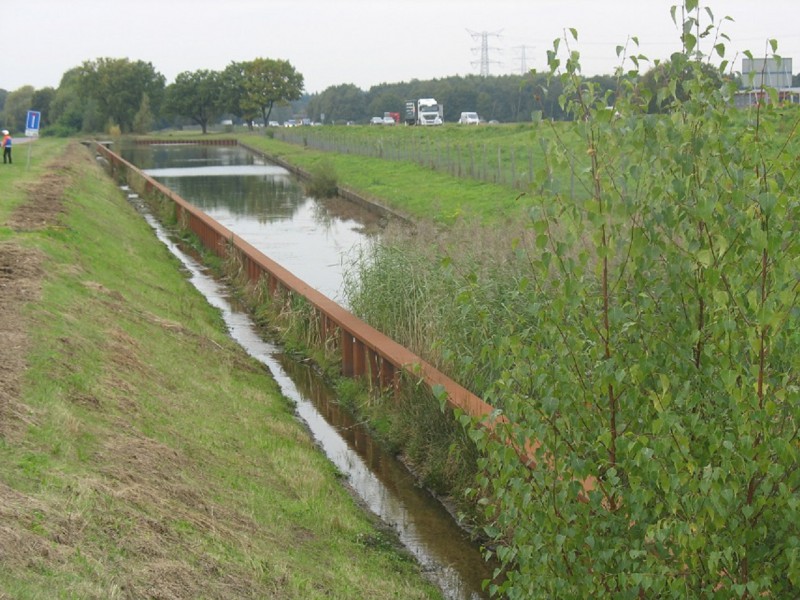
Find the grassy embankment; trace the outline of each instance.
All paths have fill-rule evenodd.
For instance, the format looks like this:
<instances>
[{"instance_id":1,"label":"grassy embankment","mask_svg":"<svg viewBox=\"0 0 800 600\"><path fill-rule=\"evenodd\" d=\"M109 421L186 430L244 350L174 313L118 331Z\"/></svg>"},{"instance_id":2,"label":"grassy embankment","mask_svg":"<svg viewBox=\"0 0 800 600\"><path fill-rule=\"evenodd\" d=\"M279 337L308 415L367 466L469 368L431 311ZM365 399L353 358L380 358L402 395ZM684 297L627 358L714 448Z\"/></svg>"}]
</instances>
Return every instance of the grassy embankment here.
<instances>
[{"instance_id":1,"label":"grassy embankment","mask_svg":"<svg viewBox=\"0 0 800 600\"><path fill-rule=\"evenodd\" d=\"M219 315L180 273L180 266L83 148L50 139L35 142L30 168L25 168L22 145L16 150L17 164L0 171L3 193L0 205L0 283L3 294L4 382L0 399L0 598L230 597L275 598L432 598L440 595L361 510L340 483L334 468L318 451L267 371L228 338Z\"/></svg>"},{"instance_id":2,"label":"grassy embankment","mask_svg":"<svg viewBox=\"0 0 800 600\"><path fill-rule=\"evenodd\" d=\"M526 194L546 188L568 199L589 197L589 191L580 187L578 173L588 167L588 161L572 122L541 122L486 126L467 126L448 124L442 127L326 127L271 129L267 131L277 139L312 148L346 154L380 158L395 162L405 162L462 179L498 184ZM555 163L551 151L556 142L569 144L575 148L566 162ZM493 209L482 220L492 222L497 216L497 206L488 205ZM484 208L480 200L476 206Z\"/></svg>"}]
</instances>

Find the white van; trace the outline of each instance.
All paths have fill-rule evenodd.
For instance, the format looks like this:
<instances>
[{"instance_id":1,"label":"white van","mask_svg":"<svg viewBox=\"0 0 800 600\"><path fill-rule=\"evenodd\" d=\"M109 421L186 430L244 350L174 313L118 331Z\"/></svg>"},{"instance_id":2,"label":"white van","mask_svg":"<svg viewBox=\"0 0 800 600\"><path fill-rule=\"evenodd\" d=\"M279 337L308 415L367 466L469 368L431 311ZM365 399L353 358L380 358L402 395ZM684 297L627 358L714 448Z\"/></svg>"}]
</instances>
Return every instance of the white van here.
<instances>
[{"instance_id":1,"label":"white van","mask_svg":"<svg viewBox=\"0 0 800 600\"><path fill-rule=\"evenodd\" d=\"M479 118L477 112L462 112L460 116L459 123L462 124L479 124Z\"/></svg>"}]
</instances>

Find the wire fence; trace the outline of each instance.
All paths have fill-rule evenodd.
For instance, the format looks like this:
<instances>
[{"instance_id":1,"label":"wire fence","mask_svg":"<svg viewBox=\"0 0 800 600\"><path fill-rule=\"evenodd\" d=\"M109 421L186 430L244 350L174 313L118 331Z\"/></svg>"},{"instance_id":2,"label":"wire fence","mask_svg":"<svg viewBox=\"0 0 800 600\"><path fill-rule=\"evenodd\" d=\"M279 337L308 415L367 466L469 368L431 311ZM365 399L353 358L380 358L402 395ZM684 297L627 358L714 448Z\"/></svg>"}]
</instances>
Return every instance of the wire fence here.
<instances>
[{"instance_id":1,"label":"wire fence","mask_svg":"<svg viewBox=\"0 0 800 600\"><path fill-rule=\"evenodd\" d=\"M409 162L454 176L507 186L523 191L544 185L551 189L557 188L560 194L574 198L576 193L574 167L557 177L548 169L544 144L513 145L484 143L456 143L449 141L437 141L428 137L413 136L407 137L390 137L338 133L329 129L323 132L320 128L282 128L273 134L276 139L322 151Z\"/></svg>"}]
</instances>

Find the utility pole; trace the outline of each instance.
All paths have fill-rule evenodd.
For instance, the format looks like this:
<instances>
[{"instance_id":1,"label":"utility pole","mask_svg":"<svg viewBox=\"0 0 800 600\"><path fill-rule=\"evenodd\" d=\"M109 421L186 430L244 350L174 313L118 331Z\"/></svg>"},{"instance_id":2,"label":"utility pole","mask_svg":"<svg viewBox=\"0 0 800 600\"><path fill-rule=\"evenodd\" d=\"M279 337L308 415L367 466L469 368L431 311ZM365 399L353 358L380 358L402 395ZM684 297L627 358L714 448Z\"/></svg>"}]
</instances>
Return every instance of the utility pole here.
<instances>
[{"instance_id":1,"label":"utility pole","mask_svg":"<svg viewBox=\"0 0 800 600\"><path fill-rule=\"evenodd\" d=\"M534 49L534 46L529 46L524 45L515 47L512 49L519 51L520 67L520 74L525 75L528 71L526 57L526 49Z\"/></svg>"},{"instance_id":2,"label":"utility pole","mask_svg":"<svg viewBox=\"0 0 800 600\"><path fill-rule=\"evenodd\" d=\"M480 48L472 48L473 52L480 49L480 60L470 63L474 66L478 64L480 65L480 74L483 78L489 75L489 65L493 62L499 64L497 61L489 61L489 53L488 36L494 36L499 37L500 32L486 32L488 31L476 32L467 30L474 40L480 38L481 42ZM490 48L493 50L497 50L497 48Z\"/></svg>"}]
</instances>

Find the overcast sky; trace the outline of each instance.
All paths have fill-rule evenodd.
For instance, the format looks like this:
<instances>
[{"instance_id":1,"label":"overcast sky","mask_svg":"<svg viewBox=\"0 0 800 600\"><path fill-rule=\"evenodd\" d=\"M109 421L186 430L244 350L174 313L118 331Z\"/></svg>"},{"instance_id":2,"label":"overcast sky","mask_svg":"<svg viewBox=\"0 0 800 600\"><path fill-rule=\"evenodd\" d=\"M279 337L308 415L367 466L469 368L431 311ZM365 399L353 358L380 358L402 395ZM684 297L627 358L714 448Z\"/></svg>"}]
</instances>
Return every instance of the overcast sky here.
<instances>
[{"instance_id":1,"label":"overcast sky","mask_svg":"<svg viewBox=\"0 0 800 600\"><path fill-rule=\"evenodd\" d=\"M230 62L264 58L288 60L304 78L307 93L320 92L330 86L349 82L365 90L376 84L480 73L482 42L486 43L490 75L514 74L534 68L546 69L545 53L566 28L577 28L584 74L610 74L619 63L614 49L636 35L640 42L639 52L651 58L665 58L680 48L678 34L670 16L670 7L679 0L153 0L0 0L3 28L0 58L0 88L13 91L24 85L57 87L63 72L97 58L125 58L149 62L171 83L180 72L202 69L223 70ZM740 71L743 50L751 50L754 56L766 56L766 39L777 38L781 56L793 58L792 72L800 73L800 0L717 0L708 3L718 21L726 15L735 19L723 27L731 39L729 58Z\"/></svg>"}]
</instances>

